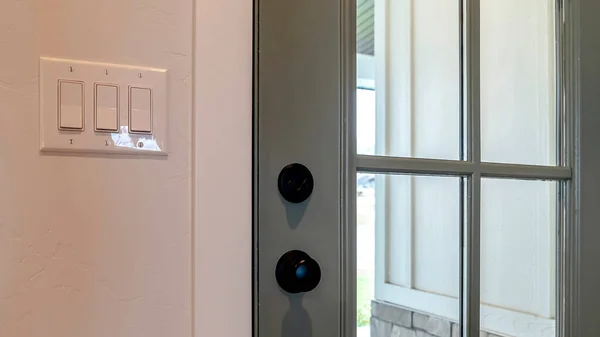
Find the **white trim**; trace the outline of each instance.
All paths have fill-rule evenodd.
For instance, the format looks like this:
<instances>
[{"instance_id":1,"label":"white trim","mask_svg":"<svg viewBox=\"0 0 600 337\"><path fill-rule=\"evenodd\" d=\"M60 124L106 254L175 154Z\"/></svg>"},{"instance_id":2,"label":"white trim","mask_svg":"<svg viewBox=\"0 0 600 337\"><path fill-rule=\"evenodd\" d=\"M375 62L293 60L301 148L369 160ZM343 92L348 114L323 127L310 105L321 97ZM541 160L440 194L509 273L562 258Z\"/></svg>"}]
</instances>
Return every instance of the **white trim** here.
<instances>
[{"instance_id":1,"label":"white trim","mask_svg":"<svg viewBox=\"0 0 600 337\"><path fill-rule=\"evenodd\" d=\"M412 156L412 87L413 83L412 72L413 63L412 42L412 25L397 24L400 22L411 22L412 10L412 0L375 0L375 43L376 131L375 154L400 154L408 157ZM394 247L395 251L405 252L405 254L394 254L395 257L402 256L402 261L395 260L397 264L394 272L390 273L388 266L392 252L388 249L381 253L385 260L380 266L376 257L376 271L385 264L387 273L376 276L376 283L388 281L392 279L403 285L412 285L413 277L411 260L413 253L412 208L411 197L401 199L404 206L401 211L396 207L376 202L376 219L378 228L385 228L385 224L390 223L387 219L394 216L394 212L403 212L407 221L406 226L402 226L394 236L401 238L401 243ZM377 197L385 196L385 200L391 200L391 195L412 195L413 182L411 177L406 184L389 177L379 177L377 183L381 192L376 191ZM394 68L393 76L396 80L392 83L388 82L391 77L389 71L389 61L392 59L402 66ZM378 236L376 231L376 246L381 242L387 242L389 233L384 232L383 236ZM391 85L396 86L400 85L404 90L388 95L386 90L394 90ZM393 30L395 44L389 44L390 30ZM388 19L393 11L394 20ZM388 110L394 110L395 114L388 114Z\"/></svg>"},{"instance_id":2,"label":"white trim","mask_svg":"<svg viewBox=\"0 0 600 337\"><path fill-rule=\"evenodd\" d=\"M376 85L374 80L366 79L362 79L358 78L357 81L357 88L370 90L374 90Z\"/></svg>"},{"instance_id":3,"label":"white trim","mask_svg":"<svg viewBox=\"0 0 600 337\"><path fill-rule=\"evenodd\" d=\"M459 312L460 309L458 299L404 287L388 283L376 285L375 299L387 302L408 308L412 310L430 314L436 316L441 317L454 322L458 322Z\"/></svg>"},{"instance_id":4,"label":"white trim","mask_svg":"<svg viewBox=\"0 0 600 337\"><path fill-rule=\"evenodd\" d=\"M480 318L482 329L489 332L511 336L525 336L556 337L556 324L554 319L547 319L528 314L502 308L485 305L481 305Z\"/></svg>"},{"instance_id":5,"label":"white trim","mask_svg":"<svg viewBox=\"0 0 600 337\"><path fill-rule=\"evenodd\" d=\"M357 88L369 89L374 90L375 88L375 73L376 69L375 64L375 57L371 55L357 54L356 64L357 80Z\"/></svg>"},{"instance_id":6,"label":"white trim","mask_svg":"<svg viewBox=\"0 0 600 337\"><path fill-rule=\"evenodd\" d=\"M387 103L386 105L387 95L387 40L388 32L387 28L388 14L388 0L375 0L374 7L374 49L376 64L375 74L376 88L376 114L375 153L385 153L386 149ZM381 244L386 242L386 223L389 198L387 196L388 191L387 186L387 176L377 175L375 183L379 187L375 189L375 196L376 200L384 200L384 202L375 203L375 273L374 277L375 289L375 298L379 298L378 293L381 291L379 285L383 284L387 281L386 271L389 270L386 244ZM357 166L357 172L361 171Z\"/></svg>"},{"instance_id":7,"label":"white trim","mask_svg":"<svg viewBox=\"0 0 600 337\"><path fill-rule=\"evenodd\" d=\"M459 302L457 298L440 295L403 287L387 283L376 288L376 299L395 305L404 307L412 311L417 311L426 314L443 318L453 322L457 323L459 319ZM480 313L481 317L481 325L483 330L510 336L534 336L555 337L555 321L551 319L540 318L533 315L482 304Z\"/></svg>"},{"instance_id":8,"label":"white trim","mask_svg":"<svg viewBox=\"0 0 600 337\"><path fill-rule=\"evenodd\" d=\"M223 0L217 1L195 0L194 18L193 99L193 118L191 127L193 132L192 158L193 181L189 183L193 202L193 223L190 234L192 261L190 269L192 293L191 306L192 336L197 337L207 336L216 337L252 337L252 148L252 24L253 2L244 0ZM230 210L235 204L235 212Z\"/></svg>"},{"instance_id":9,"label":"white trim","mask_svg":"<svg viewBox=\"0 0 600 337\"><path fill-rule=\"evenodd\" d=\"M376 64L375 72L376 102L376 130L375 153L385 153L387 115L386 111L387 87L387 62L386 47L387 31L386 27L387 23L387 0L375 0L374 9L375 24L374 31L374 47Z\"/></svg>"}]
</instances>

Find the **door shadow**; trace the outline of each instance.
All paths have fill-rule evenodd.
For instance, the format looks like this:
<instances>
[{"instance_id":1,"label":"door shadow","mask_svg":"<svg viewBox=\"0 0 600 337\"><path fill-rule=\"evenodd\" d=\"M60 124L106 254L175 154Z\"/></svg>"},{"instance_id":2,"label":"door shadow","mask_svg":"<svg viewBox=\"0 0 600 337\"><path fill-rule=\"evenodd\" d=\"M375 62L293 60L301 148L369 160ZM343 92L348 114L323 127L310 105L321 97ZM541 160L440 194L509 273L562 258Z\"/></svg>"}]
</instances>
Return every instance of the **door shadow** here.
<instances>
[{"instance_id":1,"label":"door shadow","mask_svg":"<svg viewBox=\"0 0 600 337\"><path fill-rule=\"evenodd\" d=\"M285 208L287 221L288 226L292 229L296 229L299 225L304 215L309 203L311 199L310 196L306 201L297 204L288 202L280 195L281 202L282 202Z\"/></svg>"},{"instance_id":2,"label":"door shadow","mask_svg":"<svg viewBox=\"0 0 600 337\"><path fill-rule=\"evenodd\" d=\"M288 311L284 317L282 324L282 332L281 337L312 337L312 322L308 313L303 307L302 302L303 298L303 294L288 294L288 298L290 301L290 306Z\"/></svg>"}]
</instances>

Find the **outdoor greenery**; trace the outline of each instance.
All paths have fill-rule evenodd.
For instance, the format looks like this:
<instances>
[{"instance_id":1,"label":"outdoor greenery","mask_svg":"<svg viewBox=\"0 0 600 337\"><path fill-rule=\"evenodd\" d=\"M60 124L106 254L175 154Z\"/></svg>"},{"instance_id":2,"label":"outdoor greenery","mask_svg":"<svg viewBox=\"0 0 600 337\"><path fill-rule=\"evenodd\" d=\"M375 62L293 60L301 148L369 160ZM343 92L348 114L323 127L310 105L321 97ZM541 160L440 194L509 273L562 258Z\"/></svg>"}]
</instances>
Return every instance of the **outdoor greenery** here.
<instances>
[{"instance_id":1,"label":"outdoor greenery","mask_svg":"<svg viewBox=\"0 0 600 337\"><path fill-rule=\"evenodd\" d=\"M372 279L368 275L357 275L357 324L359 327L366 326L370 325L371 307L371 300L373 297L373 283Z\"/></svg>"}]
</instances>

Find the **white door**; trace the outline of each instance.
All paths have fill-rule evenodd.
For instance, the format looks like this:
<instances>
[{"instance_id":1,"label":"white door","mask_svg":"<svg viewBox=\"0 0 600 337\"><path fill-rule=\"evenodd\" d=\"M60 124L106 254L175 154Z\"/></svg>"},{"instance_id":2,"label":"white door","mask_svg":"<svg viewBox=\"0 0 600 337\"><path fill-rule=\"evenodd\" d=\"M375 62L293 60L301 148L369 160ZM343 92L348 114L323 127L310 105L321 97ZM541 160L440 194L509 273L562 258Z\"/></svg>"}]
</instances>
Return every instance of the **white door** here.
<instances>
[{"instance_id":1,"label":"white door","mask_svg":"<svg viewBox=\"0 0 600 337\"><path fill-rule=\"evenodd\" d=\"M588 224L579 218L582 203L596 201L594 193L584 194L584 144L595 141L593 132L583 144L580 124L592 111L581 110L582 97L579 62L578 8L574 2L543 0L365 0L305 1L256 0L255 29L255 308L255 336L463 337L562 337L585 336L578 331L594 331L595 323L579 320L579 309L587 309L587 302L579 302L582 231ZM590 153L590 171L596 162Z\"/></svg>"}]
</instances>

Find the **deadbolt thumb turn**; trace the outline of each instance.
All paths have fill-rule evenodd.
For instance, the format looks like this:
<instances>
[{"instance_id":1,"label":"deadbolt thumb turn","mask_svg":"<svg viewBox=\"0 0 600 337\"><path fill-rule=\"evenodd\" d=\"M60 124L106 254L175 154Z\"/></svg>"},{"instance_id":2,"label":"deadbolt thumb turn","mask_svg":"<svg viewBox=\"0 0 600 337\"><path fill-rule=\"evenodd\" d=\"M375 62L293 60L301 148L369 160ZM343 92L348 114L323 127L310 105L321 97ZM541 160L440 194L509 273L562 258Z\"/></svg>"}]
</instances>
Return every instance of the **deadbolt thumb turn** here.
<instances>
[{"instance_id":1,"label":"deadbolt thumb turn","mask_svg":"<svg viewBox=\"0 0 600 337\"><path fill-rule=\"evenodd\" d=\"M294 293L309 292L316 288L320 281L321 277L321 270L319 264L306 253L298 250L292 250L284 254L279 260L276 267L276 279L281 289L289 293Z\"/></svg>"},{"instance_id":2,"label":"deadbolt thumb turn","mask_svg":"<svg viewBox=\"0 0 600 337\"><path fill-rule=\"evenodd\" d=\"M309 169L304 165L297 163L286 165L280 172L278 179L278 189L283 198L289 202L294 203L301 203L308 199L312 193L314 186L314 182L313 177Z\"/></svg>"}]
</instances>

